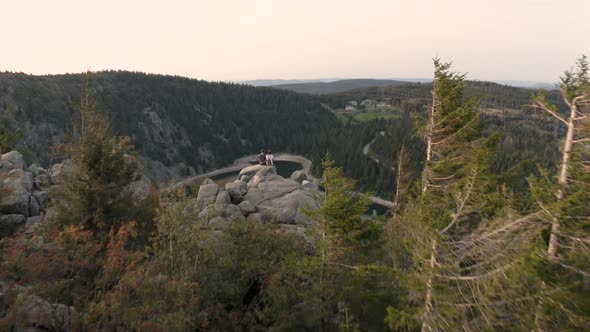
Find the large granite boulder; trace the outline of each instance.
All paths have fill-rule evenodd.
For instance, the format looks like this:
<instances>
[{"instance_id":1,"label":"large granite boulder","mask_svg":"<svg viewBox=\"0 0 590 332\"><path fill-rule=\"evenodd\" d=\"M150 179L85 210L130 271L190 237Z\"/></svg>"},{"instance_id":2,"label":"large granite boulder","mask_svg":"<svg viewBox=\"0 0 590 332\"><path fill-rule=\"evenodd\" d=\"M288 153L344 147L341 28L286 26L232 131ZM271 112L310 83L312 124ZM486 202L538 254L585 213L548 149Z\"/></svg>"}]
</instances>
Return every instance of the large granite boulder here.
<instances>
[{"instance_id":1,"label":"large granite boulder","mask_svg":"<svg viewBox=\"0 0 590 332\"><path fill-rule=\"evenodd\" d=\"M0 215L0 238L12 235L20 226L24 225L26 221L26 217L21 214L9 214L7 215Z\"/></svg>"},{"instance_id":2,"label":"large granite boulder","mask_svg":"<svg viewBox=\"0 0 590 332\"><path fill-rule=\"evenodd\" d=\"M0 174L6 174L10 171L16 168L14 166L11 162L5 160L0 160Z\"/></svg>"},{"instance_id":3,"label":"large granite boulder","mask_svg":"<svg viewBox=\"0 0 590 332\"><path fill-rule=\"evenodd\" d=\"M303 190L296 190L283 196L262 202L257 208L262 213L272 217L281 223L290 224L313 225L316 223L307 216L306 211L307 209L314 210L318 209L319 205L311 194Z\"/></svg>"},{"instance_id":4,"label":"large granite boulder","mask_svg":"<svg viewBox=\"0 0 590 332\"><path fill-rule=\"evenodd\" d=\"M248 187L246 182L240 180L236 180L236 181L229 183L225 184L225 188L229 194L230 197L233 202L239 203L243 201L243 196L247 193Z\"/></svg>"},{"instance_id":5,"label":"large granite boulder","mask_svg":"<svg viewBox=\"0 0 590 332\"><path fill-rule=\"evenodd\" d=\"M313 181L303 180L302 183L302 187L307 190L313 193L314 192L319 192L319 187L317 182Z\"/></svg>"},{"instance_id":6,"label":"large granite boulder","mask_svg":"<svg viewBox=\"0 0 590 332\"><path fill-rule=\"evenodd\" d=\"M301 189L301 185L294 181L285 179L277 175L273 175L262 177L256 176L250 181L248 191L244 198L249 201L255 206L259 205L263 202L284 196L296 190Z\"/></svg>"},{"instance_id":7,"label":"large granite boulder","mask_svg":"<svg viewBox=\"0 0 590 332\"><path fill-rule=\"evenodd\" d=\"M242 212L242 213L244 216L248 216L249 214L257 212L257 210L255 206L249 201L242 201L238 206Z\"/></svg>"},{"instance_id":8,"label":"large granite boulder","mask_svg":"<svg viewBox=\"0 0 590 332\"><path fill-rule=\"evenodd\" d=\"M29 212L29 204L31 192L33 188L33 178L31 173L26 172L21 169L12 169L3 182L3 189L5 192L0 201L0 214L21 214L28 218Z\"/></svg>"},{"instance_id":9,"label":"large granite boulder","mask_svg":"<svg viewBox=\"0 0 590 332\"><path fill-rule=\"evenodd\" d=\"M14 306L19 315L20 319L17 323L18 327L26 328L27 331L33 330L50 331L70 331L79 330L81 326L81 317L74 307L63 304L51 304L41 298L26 291L18 293Z\"/></svg>"},{"instance_id":10,"label":"large granite boulder","mask_svg":"<svg viewBox=\"0 0 590 332\"><path fill-rule=\"evenodd\" d=\"M305 213L305 209L315 209L320 208L314 197L314 194L308 190L304 190L298 182L278 176L275 172L264 169L260 169L248 184L248 191L244 198L254 206L260 214L267 218L272 219L280 223L293 224L313 225L314 223Z\"/></svg>"},{"instance_id":11,"label":"large granite boulder","mask_svg":"<svg viewBox=\"0 0 590 332\"><path fill-rule=\"evenodd\" d=\"M149 196L150 190L152 183L147 177L143 176L129 184L128 189L130 190L132 199L136 202L140 202L144 200Z\"/></svg>"},{"instance_id":12,"label":"large granite boulder","mask_svg":"<svg viewBox=\"0 0 590 332\"><path fill-rule=\"evenodd\" d=\"M36 177L37 176L40 174L40 168L35 164L31 164L26 170L34 176Z\"/></svg>"},{"instance_id":13,"label":"large granite boulder","mask_svg":"<svg viewBox=\"0 0 590 332\"><path fill-rule=\"evenodd\" d=\"M244 168L240 173L239 179L251 179L247 182L239 180L225 184L225 191L210 179L206 179L200 187L195 206L199 212L197 218L206 221L208 225L216 229L220 230L231 222L246 220L263 223L270 222L277 222L281 224L295 226L290 228L300 233L300 227L306 228L317 224L306 215L307 210L314 210L320 208L315 198L320 197L317 187L308 186L304 188L299 182L291 179L286 179L276 174L276 167L255 165ZM294 178L303 181L301 175Z\"/></svg>"},{"instance_id":14,"label":"large granite boulder","mask_svg":"<svg viewBox=\"0 0 590 332\"><path fill-rule=\"evenodd\" d=\"M222 190L220 190L217 195L216 197L215 204L226 205L227 205L231 204L231 200L228 191Z\"/></svg>"},{"instance_id":15,"label":"large granite boulder","mask_svg":"<svg viewBox=\"0 0 590 332\"><path fill-rule=\"evenodd\" d=\"M231 204L227 205L219 204L216 203L208 205L203 209L199 213L197 217L200 220L206 220L208 225L221 226L225 226L228 222L235 221L241 221L246 220L239 207ZM220 219L226 220L224 222L220 222Z\"/></svg>"},{"instance_id":16,"label":"large granite boulder","mask_svg":"<svg viewBox=\"0 0 590 332\"><path fill-rule=\"evenodd\" d=\"M62 163L55 164L51 167L50 174L50 180L51 184L55 185L60 183L64 176L71 175L74 171L74 167L71 161L67 160Z\"/></svg>"},{"instance_id":17,"label":"large granite boulder","mask_svg":"<svg viewBox=\"0 0 590 332\"><path fill-rule=\"evenodd\" d=\"M25 163L24 158L20 152L16 151L10 151L10 152L3 154L0 158L1 161L5 162L9 162L12 166L13 169L19 169L23 170L25 167Z\"/></svg>"},{"instance_id":18,"label":"large granite boulder","mask_svg":"<svg viewBox=\"0 0 590 332\"><path fill-rule=\"evenodd\" d=\"M43 210L47 207L48 199L48 192L45 190L41 190L43 191L39 191L33 192L33 196L35 197L41 208L41 210Z\"/></svg>"},{"instance_id":19,"label":"large granite boulder","mask_svg":"<svg viewBox=\"0 0 590 332\"><path fill-rule=\"evenodd\" d=\"M259 172L260 170L264 170L264 169L268 170L265 172L274 172L276 175L276 169L274 166L256 165L251 165L253 166L246 167L241 170L239 174L238 178L241 178L243 175L252 176Z\"/></svg>"},{"instance_id":20,"label":"large granite boulder","mask_svg":"<svg viewBox=\"0 0 590 332\"><path fill-rule=\"evenodd\" d=\"M247 183L251 180L251 176L249 175L241 175L243 176L239 176L239 180L240 180Z\"/></svg>"},{"instance_id":21,"label":"large granite boulder","mask_svg":"<svg viewBox=\"0 0 590 332\"><path fill-rule=\"evenodd\" d=\"M200 188L197 197L197 204L200 206L205 206L215 202L216 198L220 188L216 183L211 180L212 179L206 178Z\"/></svg>"},{"instance_id":22,"label":"large granite boulder","mask_svg":"<svg viewBox=\"0 0 590 332\"><path fill-rule=\"evenodd\" d=\"M307 174L300 170L296 171L294 171L290 177L290 179L299 183L302 183L303 180L307 180L308 179Z\"/></svg>"},{"instance_id":23,"label":"large granite boulder","mask_svg":"<svg viewBox=\"0 0 590 332\"><path fill-rule=\"evenodd\" d=\"M36 216L40 215L41 211L41 207L39 203L34 195L30 195L29 198L29 216Z\"/></svg>"}]
</instances>

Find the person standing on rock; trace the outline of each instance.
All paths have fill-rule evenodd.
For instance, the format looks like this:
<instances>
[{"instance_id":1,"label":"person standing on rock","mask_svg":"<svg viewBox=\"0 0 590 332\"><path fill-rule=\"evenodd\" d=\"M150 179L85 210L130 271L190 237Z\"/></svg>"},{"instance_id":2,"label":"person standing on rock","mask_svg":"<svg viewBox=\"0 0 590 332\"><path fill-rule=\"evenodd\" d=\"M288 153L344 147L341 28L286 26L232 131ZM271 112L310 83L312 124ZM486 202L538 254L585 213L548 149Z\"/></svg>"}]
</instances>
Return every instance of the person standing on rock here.
<instances>
[{"instance_id":1,"label":"person standing on rock","mask_svg":"<svg viewBox=\"0 0 590 332\"><path fill-rule=\"evenodd\" d=\"M258 154L258 159L259 165L266 165L266 156L263 149L262 149L259 155Z\"/></svg>"},{"instance_id":2,"label":"person standing on rock","mask_svg":"<svg viewBox=\"0 0 590 332\"><path fill-rule=\"evenodd\" d=\"M265 157L266 157L266 165L269 166L274 166L273 157L272 151L269 149Z\"/></svg>"}]
</instances>

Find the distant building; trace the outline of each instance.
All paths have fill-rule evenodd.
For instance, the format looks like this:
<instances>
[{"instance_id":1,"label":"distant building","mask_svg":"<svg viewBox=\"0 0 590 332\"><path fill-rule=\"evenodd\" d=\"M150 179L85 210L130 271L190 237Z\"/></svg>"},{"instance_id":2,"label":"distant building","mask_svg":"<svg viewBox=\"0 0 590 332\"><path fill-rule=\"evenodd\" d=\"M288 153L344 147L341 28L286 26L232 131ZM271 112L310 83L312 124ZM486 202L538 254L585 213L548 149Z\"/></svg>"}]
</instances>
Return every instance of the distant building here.
<instances>
[{"instance_id":1,"label":"distant building","mask_svg":"<svg viewBox=\"0 0 590 332\"><path fill-rule=\"evenodd\" d=\"M361 106L365 106L363 107L370 106L372 103L372 101L367 99L368 100L364 100L361 102Z\"/></svg>"},{"instance_id":2,"label":"distant building","mask_svg":"<svg viewBox=\"0 0 590 332\"><path fill-rule=\"evenodd\" d=\"M358 103L355 101L348 101L347 104L351 106L358 106Z\"/></svg>"},{"instance_id":3,"label":"distant building","mask_svg":"<svg viewBox=\"0 0 590 332\"><path fill-rule=\"evenodd\" d=\"M345 110L348 111L356 111L356 108L354 106L350 105L346 105Z\"/></svg>"}]
</instances>

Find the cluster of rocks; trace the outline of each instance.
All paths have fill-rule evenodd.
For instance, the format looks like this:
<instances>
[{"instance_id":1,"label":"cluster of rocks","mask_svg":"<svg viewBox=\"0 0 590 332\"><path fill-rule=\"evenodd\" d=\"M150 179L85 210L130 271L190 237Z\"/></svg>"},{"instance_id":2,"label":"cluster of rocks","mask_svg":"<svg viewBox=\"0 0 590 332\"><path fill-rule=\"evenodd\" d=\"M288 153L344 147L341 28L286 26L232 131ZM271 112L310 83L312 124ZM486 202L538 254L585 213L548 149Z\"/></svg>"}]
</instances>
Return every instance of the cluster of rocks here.
<instances>
[{"instance_id":1,"label":"cluster of rocks","mask_svg":"<svg viewBox=\"0 0 590 332\"><path fill-rule=\"evenodd\" d=\"M0 160L0 177L2 193L0 195L0 236L10 235L19 227L26 224L35 224L41 221L46 211L48 199L48 189L58 178L54 176L50 176L51 173L44 169L33 164L26 168L25 162L23 156L17 151L12 151L1 155Z\"/></svg>"},{"instance_id":2,"label":"cluster of rocks","mask_svg":"<svg viewBox=\"0 0 590 332\"><path fill-rule=\"evenodd\" d=\"M59 185L64 176L73 172L73 164L68 160L53 165L47 170L34 164L27 167L23 157L18 151L12 151L1 155L0 160L0 237L11 235L18 229L24 226L25 232L35 229L31 226L38 225L49 212L47 207L49 199L48 194L51 187ZM152 182L146 176L141 176L128 186L134 201L140 202L148 196Z\"/></svg>"},{"instance_id":3,"label":"cluster of rocks","mask_svg":"<svg viewBox=\"0 0 590 332\"><path fill-rule=\"evenodd\" d=\"M17 323L16 328L17 331L45 331L77 331L81 330L81 317L74 307L63 304L52 304L33 294L30 289L19 285L11 281L4 281L0 280L0 311L10 306L14 306L18 308L13 314L14 321Z\"/></svg>"},{"instance_id":4,"label":"cluster of rocks","mask_svg":"<svg viewBox=\"0 0 590 332\"><path fill-rule=\"evenodd\" d=\"M206 179L200 187L196 201L196 208L201 211L198 216L200 220L206 220L209 225L222 226L232 221L251 220L262 223L275 222L283 226L300 231L300 228L315 225L306 213L306 208L311 210L319 208L317 199L321 194L318 189L317 180L308 178L306 174L300 171L295 171L289 179L277 175L275 166L265 166L255 165L244 168L240 171L238 179L221 187L210 179Z\"/></svg>"}]
</instances>

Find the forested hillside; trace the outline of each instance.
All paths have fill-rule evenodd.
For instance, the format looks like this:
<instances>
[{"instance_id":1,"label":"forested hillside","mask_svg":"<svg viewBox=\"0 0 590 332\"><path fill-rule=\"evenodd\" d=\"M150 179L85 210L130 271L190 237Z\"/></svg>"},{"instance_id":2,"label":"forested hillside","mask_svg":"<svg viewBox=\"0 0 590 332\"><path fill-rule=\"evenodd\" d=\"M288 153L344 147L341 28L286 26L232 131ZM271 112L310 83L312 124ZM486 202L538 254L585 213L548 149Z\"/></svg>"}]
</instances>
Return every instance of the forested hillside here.
<instances>
[{"instance_id":1,"label":"forested hillside","mask_svg":"<svg viewBox=\"0 0 590 332\"><path fill-rule=\"evenodd\" d=\"M396 174L394 202L387 217L367 217L371 195L360 193L329 152L323 155L318 179L297 170L289 179L277 175L274 165L252 165L241 170L239 179L221 186L209 178L196 188L189 185L161 190L135 186L143 171L128 138L113 136L108 118L97 110L90 78L84 86L74 134L60 147L70 163L56 174L28 164L17 151L3 154L0 166L0 252L0 330L40 329L54 331L97 330L275 331L584 331L590 323L589 252L590 184L590 83L588 61L582 56L575 73L566 73L560 88L570 114L559 113L542 92L530 97L529 105L535 116L515 110L481 110L477 98L465 98L464 75L452 71L449 63L436 60L432 99L426 110L412 118L407 111L393 122L370 122L331 128L325 145L352 166L350 172L360 178L380 177L367 165L376 164ZM543 137L564 148L535 157L525 150L532 139ZM393 170L377 155L387 148L395 155ZM527 166L513 164L528 156L539 163ZM367 141L375 145L371 155L365 155L363 145ZM513 132L506 119L523 129L523 133ZM541 166L541 158L554 158L547 169ZM559 131L549 119L559 120Z\"/></svg>"},{"instance_id":2,"label":"forested hillside","mask_svg":"<svg viewBox=\"0 0 590 332\"><path fill-rule=\"evenodd\" d=\"M355 101L359 104L364 100L381 101L392 106L400 116L393 119L356 123L351 121L344 127L350 134L362 137L362 142L345 148L348 152L336 148L335 158L343 163L346 174L356 179L367 190L375 190L381 195L391 197L394 191L395 173L389 167L395 166L401 146L405 144L416 158L411 158L416 168L423 162L422 145L419 132L415 130L415 119L424 119L429 105L432 101L432 83L413 83L395 86L362 89L322 96L322 101L333 109L342 108L350 102ZM498 149L494 152L492 170L510 188L526 196L526 177L531 174L536 174L536 164L553 171L559 156L559 142L556 138L564 134L564 129L555 119L547 118L528 107L533 91L487 82L465 81L464 98L477 97L477 111L480 115L484 134L489 135L496 132L499 136ZM362 147L372 139L378 131L386 131L384 136L379 135L370 147L370 153L388 166L374 162L365 158L357 159L362 153ZM546 96L550 102L556 105L561 113L566 112L566 106L557 91L549 91ZM528 205L524 199L522 209ZM386 111L376 111L381 114Z\"/></svg>"},{"instance_id":3,"label":"forested hillside","mask_svg":"<svg viewBox=\"0 0 590 332\"><path fill-rule=\"evenodd\" d=\"M302 154L313 160L315 173L320 173L321 156L329 150L347 175L357 180L359 189L373 191L383 198L391 198L395 190L395 164L402 145L408 146L416 170L420 169L423 145L415 128L415 116L423 117L426 106L431 100L431 84L415 83L357 90L318 97L273 89L221 83L213 83L178 77L126 72L100 72L94 74L94 87L99 112L105 112L112 123L115 134L130 136L136 149L144 158L147 176L160 181L187 176L224 166L241 156L255 153L261 148L270 148L276 151ZM52 158L57 162L60 155L53 155L50 147L63 141L65 135L72 131L79 105L79 93L83 80L81 75L34 76L24 74L4 73L0 75L0 119L4 130L20 132L17 148L31 161L47 166ZM500 148L496 154L493 169L496 174L503 174L509 186L522 190L525 186L524 177L534 171L536 163L551 169L559 153L555 137L564 131L555 120L545 118L525 107L532 91L486 82L466 82L466 97L477 96L486 133L500 132ZM360 102L365 99L384 100L398 110L394 119L342 124L326 107L337 109L352 100ZM386 134L376 138L368 152L379 164L363 154L363 147L382 131ZM549 92L548 99L563 108L557 92Z\"/></svg>"},{"instance_id":4,"label":"forested hillside","mask_svg":"<svg viewBox=\"0 0 590 332\"><path fill-rule=\"evenodd\" d=\"M300 93L317 94L327 94L336 93L358 89L373 87L396 86L394 85L406 84L407 82L402 81L379 79L348 79L346 80L340 80L332 82L318 82L296 83L272 85L271 87L283 90L288 90Z\"/></svg>"},{"instance_id":5,"label":"forested hillside","mask_svg":"<svg viewBox=\"0 0 590 332\"><path fill-rule=\"evenodd\" d=\"M311 97L287 91L221 83L211 83L187 78L117 71L94 73L94 86L99 112L106 112L116 135L130 136L136 148L148 161L149 173L156 178L172 172L181 177L191 174L190 166L197 172L214 169L230 163L239 156L256 153L261 148L270 148L286 152L309 153L317 148L319 153L328 128L339 126L334 116L320 106L319 102ZM64 135L72 131L79 104L83 76L78 74L49 76L35 76L3 72L0 76L0 119L3 129L22 133L18 146L21 151L27 151L28 161L47 165L52 157L50 147L63 141ZM160 162L167 166L172 166L173 172L161 166Z\"/></svg>"}]
</instances>

